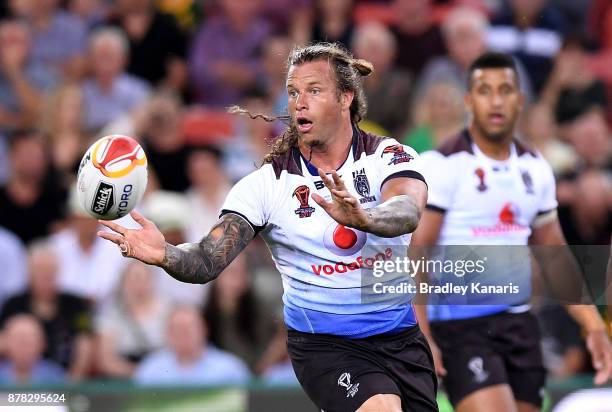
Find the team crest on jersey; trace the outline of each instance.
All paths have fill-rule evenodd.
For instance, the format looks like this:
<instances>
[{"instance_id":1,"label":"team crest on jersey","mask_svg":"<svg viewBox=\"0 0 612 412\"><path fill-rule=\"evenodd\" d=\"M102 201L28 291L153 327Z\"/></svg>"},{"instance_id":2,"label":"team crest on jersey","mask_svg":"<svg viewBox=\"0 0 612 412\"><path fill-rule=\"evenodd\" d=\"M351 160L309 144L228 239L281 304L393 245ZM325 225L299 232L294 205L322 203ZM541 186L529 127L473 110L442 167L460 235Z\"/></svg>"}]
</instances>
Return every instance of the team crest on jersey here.
<instances>
[{"instance_id":1,"label":"team crest on jersey","mask_svg":"<svg viewBox=\"0 0 612 412\"><path fill-rule=\"evenodd\" d=\"M521 175L526 191L527 194L534 194L533 183L533 181L528 171L526 170L521 170Z\"/></svg>"},{"instance_id":2,"label":"team crest on jersey","mask_svg":"<svg viewBox=\"0 0 612 412\"><path fill-rule=\"evenodd\" d=\"M310 217L315 211L315 209L309 205L310 190L308 186L302 185L297 187L294 191L292 196L296 197L298 200L300 205L295 211L299 218L303 218Z\"/></svg>"},{"instance_id":3,"label":"team crest on jersey","mask_svg":"<svg viewBox=\"0 0 612 412\"><path fill-rule=\"evenodd\" d=\"M382 150L381 158L386 154L392 154L392 157L388 164L389 165L396 165L402 163L408 162L414 159L410 154L405 152L404 147L400 144L389 146Z\"/></svg>"},{"instance_id":4,"label":"team crest on jersey","mask_svg":"<svg viewBox=\"0 0 612 412\"><path fill-rule=\"evenodd\" d=\"M485 183L485 173L483 169L481 168L477 168L474 172L479 181L479 183L476 187L478 191L482 192L486 191L488 187Z\"/></svg>"},{"instance_id":5,"label":"team crest on jersey","mask_svg":"<svg viewBox=\"0 0 612 412\"><path fill-rule=\"evenodd\" d=\"M362 204L375 201L376 197L370 195L370 185L367 177L365 173L365 168L361 169L361 170L352 172L353 182L355 189L359 194L362 198L358 200Z\"/></svg>"}]
</instances>

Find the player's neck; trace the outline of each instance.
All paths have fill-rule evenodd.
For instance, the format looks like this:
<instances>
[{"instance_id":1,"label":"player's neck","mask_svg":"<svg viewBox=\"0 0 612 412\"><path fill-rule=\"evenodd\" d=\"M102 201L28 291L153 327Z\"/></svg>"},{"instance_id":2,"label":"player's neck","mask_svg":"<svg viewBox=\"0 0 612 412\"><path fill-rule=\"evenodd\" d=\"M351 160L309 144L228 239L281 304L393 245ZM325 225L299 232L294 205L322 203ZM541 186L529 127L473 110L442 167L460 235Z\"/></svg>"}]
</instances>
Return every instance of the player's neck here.
<instances>
[{"instance_id":1,"label":"player's neck","mask_svg":"<svg viewBox=\"0 0 612 412\"><path fill-rule=\"evenodd\" d=\"M352 142L353 131L351 123L347 123L344 127L340 127L337 133L323 144L317 145L312 147L305 144L301 141L298 142L299 149L303 157L308 160L311 164L317 168L321 168L324 172L329 173L333 170L337 170L345 161L349 153Z\"/></svg>"},{"instance_id":2,"label":"player's neck","mask_svg":"<svg viewBox=\"0 0 612 412\"><path fill-rule=\"evenodd\" d=\"M469 131L473 141L483 154L492 159L501 161L506 160L510 157L511 152L512 132L497 141L486 137L483 132L473 125L470 125Z\"/></svg>"}]
</instances>

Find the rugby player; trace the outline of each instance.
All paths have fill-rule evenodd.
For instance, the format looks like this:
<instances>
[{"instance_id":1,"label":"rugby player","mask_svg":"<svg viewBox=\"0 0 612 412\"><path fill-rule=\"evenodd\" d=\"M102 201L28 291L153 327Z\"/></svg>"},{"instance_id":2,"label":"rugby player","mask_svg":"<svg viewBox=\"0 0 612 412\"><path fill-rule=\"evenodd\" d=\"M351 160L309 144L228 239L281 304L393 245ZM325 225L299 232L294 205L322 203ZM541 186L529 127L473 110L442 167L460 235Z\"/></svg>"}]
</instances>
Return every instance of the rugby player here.
<instances>
[{"instance_id":1,"label":"rugby player","mask_svg":"<svg viewBox=\"0 0 612 412\"><path fill-rule=\"evenodd\" d=\"M472 118L466 130L442 144L440 148L422 155L423 171L429 185L428 202L420 224L412 239L412 246L443 245L565 245L556 212L555 183L552 170L544 159L515 138L513 132L523 104L517 71L512 58L504 54L486 53L476 60L470 68L465 104ZM438 374L444 377L444 385L457 412L505 411L540 411L545 378L536 319L529 311L530 289L525 287L527 293L501 297L492 294L489 301L480 301L478 305L430 305L427 311L417 308L421 328L430 340ZM587 333L587 342L597 373L594 381L600 385L609 379L612 369L610 345L605 325L593 305L566 306ZM531 267L528 259L513 261L511 270L523 271L512 279L527 273L529 280ZM511 249L505 248L503 253L510 253Z\"/></svg>"},{"instance_id":2,"label":"rugby player","mask_svg":"<svg viewBox=\"0 0 612 412\"><path fill-rule=\"evenodd\" d=\"M292 50L288 60L287 82L289 125L273 146L262 167L241 180L232 188L223 206L220 218L209 234L198 243L175 246L166 243L162 235L152 223L137 213L132 214L143 229L129 230L111 222L100 222L115 232L99 232L100 236L119 245L124 255L161 267L178 280L193 283L205 283L214 280L257 233L266 241L283 281L284 318L288 331L288 349L298 380L314 403L324 411L436 411L436 377L432 357L425 338L420 332L411 302L393 304L361 302L361 266L371 264L373 258L361 253L369 245L407 245L426 203L427 187L418 168L417 153L394 140L366 133L356 126L367 110L361 80L373 71L371 63L353 57L337 45L322 43Z\"/></svg>"}]
</instances>

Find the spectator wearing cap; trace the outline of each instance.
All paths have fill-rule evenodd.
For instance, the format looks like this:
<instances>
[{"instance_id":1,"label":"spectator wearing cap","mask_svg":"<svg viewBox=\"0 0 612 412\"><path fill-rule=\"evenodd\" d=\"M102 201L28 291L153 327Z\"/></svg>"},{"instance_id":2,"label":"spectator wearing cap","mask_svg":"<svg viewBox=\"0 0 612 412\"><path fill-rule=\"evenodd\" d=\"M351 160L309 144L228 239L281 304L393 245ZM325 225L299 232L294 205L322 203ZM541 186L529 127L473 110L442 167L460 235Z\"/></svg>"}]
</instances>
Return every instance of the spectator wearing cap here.
<instances>
[{"instance_id":1,"label":"spectator wearing cap","mask_svg":"<svg viewBox=\"0 0 612 412\"><path fill-rule=\"evenodd\" d=\"M43 351L43 355L45 359L51 360L66 369L71 379L76 380L84 378L91 371L91 358L93 347L91 332L92 327L90 307L87 301L71 294L60 292L58 284L58 259L52 247L47 243L38 243L31 246L28 257L29 281L29 287L25 292L14 296L7 300L0 313L0 325L7 324L13 316L24 313L32 315L39 321L44 333L46 344Z\"/></svg>"},{"instance_id":2,"label":"spectator wearing cap","mask_svg":"<svg viewBox=\"0 0 612 412\"><path fill-rule=\"evenodd\" d=\"M142 385L241 385L248 382L251 375L245 363L235 356L227 352L220 350L208 343L208 328L195 307L182 306L174 309L167 322L166 335L166 347L146 357L136 370L134 378L136 383Z\"/></svg>"},{"instance_id":3,"label":"spectator wearing cap","mask_svg":"<svg viewBox=\"0 0 612 412\"><path fill-rule=\"evenodd\" d=\"M45 384L59 384L64 382L65 374L61 367L51 361L44 360L42 356L46 343L43 331L37 320L33 316L25 314L19 314L6 321L2 334L5 347L5 360L0 362L0 384L4 385Z\"/></svg>"}]
</instances>

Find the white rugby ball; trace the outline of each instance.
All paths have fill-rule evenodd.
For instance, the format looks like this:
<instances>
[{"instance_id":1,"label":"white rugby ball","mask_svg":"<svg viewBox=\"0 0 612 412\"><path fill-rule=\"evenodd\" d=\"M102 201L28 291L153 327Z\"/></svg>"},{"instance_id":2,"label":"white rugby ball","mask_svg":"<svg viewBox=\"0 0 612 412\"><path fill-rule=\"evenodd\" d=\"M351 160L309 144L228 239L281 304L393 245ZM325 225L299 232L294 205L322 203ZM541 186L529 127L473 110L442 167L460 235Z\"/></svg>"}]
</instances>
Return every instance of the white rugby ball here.
<instances>
[{"instance_id":1,"label":"white rugby ball","mask_svg":"<svg viewBox=\"0 0 612 412\"><path fill-rule=\"evenodd\" d=\"M138 142L131 137L120 135L110 135L101 138L90 147L85 154L80 164L77 179L77 198L80 205L93 217L104 220L114 220L122 217L128 213L136 206L143 196L147 183L147 161L144 151Z\"/></svg>"}]
</instances>

